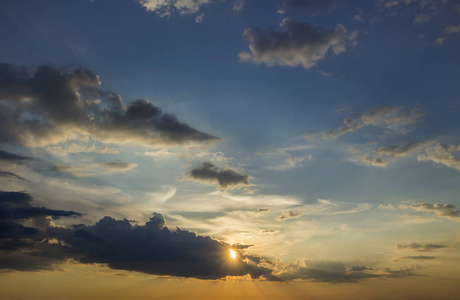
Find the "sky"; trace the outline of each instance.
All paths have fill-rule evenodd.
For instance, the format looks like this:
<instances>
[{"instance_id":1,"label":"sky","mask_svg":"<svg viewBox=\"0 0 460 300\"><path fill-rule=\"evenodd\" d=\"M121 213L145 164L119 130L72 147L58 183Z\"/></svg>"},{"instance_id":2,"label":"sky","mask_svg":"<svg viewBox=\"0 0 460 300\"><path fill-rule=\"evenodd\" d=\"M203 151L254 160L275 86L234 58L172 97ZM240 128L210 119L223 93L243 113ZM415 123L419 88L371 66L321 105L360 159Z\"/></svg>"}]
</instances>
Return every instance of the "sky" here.
<instances>
[{"instance_id":1,"label":"sky","mask_svg":"<svg viewBox=\"0 0 460 300\"><path fill-rule=\"evenodd\" d=\"M0 1L0 292L11 299L456 299L460 277L460 32L460 0L94 0Z\"/></svg>"}]
</instances>

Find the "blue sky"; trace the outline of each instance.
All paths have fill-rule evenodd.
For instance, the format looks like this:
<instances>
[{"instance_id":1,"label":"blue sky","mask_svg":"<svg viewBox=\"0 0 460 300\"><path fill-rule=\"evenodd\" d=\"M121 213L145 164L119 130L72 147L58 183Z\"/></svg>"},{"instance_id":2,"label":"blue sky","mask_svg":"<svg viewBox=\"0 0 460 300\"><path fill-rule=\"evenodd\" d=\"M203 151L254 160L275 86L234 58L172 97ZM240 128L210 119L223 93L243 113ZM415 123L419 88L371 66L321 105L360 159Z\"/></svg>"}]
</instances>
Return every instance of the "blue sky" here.
<instances>
[{"instance_id":1,"label":"blue sky","mask_svg":"<svg viewBox=\"0 0 460 300\"><path fill-rule=\"evenodd\" d=\"M2 222L22 228L16 236L0 236L2 245L16 241L31 243L48 258L44 243L24 233L29 230L59 246L68 245L76 255L41 261L16 255L25 249L18 246L12 251L1 250L5 260L15 255L25 263L0 263L0 267L17 276L18 283L40 268L52 272L66 266L77 278L82 269L93 270L84 262L99 263L102 270L122 270L139 283L145 276L166 276L216 280L230 275L243 286L249 275L254 281L301 281L305 289L311 282L346 283L364 291L369 282L378 292L380 281L391 282L397 291L405 279L417 283L416 274L440 284L442 274L447 291L455 287L448 282L458 279L460 147L460 84L460 2L452 0L377 0L370 1L312 0L138 0L17 1L0 2L0 112L2 117L0 133L0 209L9 213L23 208L32 211L26 218L6 217ZM180 260L200 261L192 251L175 261L164 256L159 248L149 260L163 262L165 268L154 265L149 269L137 267L129 252L123 263L113 258L109 248L105 257L94 253L94 236L112 242L107 216L137 232L155 230L147 224L156 224L186 245L187 232L194 232L197 244L213 253L220 247L238 249L237 266L200 272L178 271ZM81 235L84 231L88 248L77 246L74 236ZM21 202L22 208L11 207L12 200ZM5 286L1 288L15 298L14 291ZM50 208L49 215L43 215L40 207ZM300 296L283 290L287 298ZM408 296L420 292L407 289Z\"/></svg>"}]
</instances>

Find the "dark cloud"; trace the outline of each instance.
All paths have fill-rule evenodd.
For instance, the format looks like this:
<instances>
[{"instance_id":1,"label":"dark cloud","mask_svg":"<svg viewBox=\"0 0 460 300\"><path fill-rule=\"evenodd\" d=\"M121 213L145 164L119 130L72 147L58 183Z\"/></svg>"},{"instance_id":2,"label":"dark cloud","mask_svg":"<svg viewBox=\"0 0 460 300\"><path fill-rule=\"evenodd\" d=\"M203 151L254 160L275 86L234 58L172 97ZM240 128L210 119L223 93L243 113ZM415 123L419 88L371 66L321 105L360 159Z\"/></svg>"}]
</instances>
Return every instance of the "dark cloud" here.
<instances>
[{"instance_id":1,"label":"dark cloud","mask_svg":"<svg viewBox=\"0 0 460 300\"><path fill-rule=\"evenodd\" d=\"M420 260L431 260L436 258L433 256L404 256L406 257L402 257L401 259L405 259Z\"/></svg>"},{"instance_id":2,"label":"dark cloud","mask_svg":"<svg viewBox=\"0 0 460 300\"><path fill-rule=\"evenodd\" d=\"M278 218L278 220L283 221L288 219L297 218L301 216L303 214L300 212L289 211L284 213Z\"/></svg>"},{"instance_id":3,"label":"dark cloud","mask_svg":"<svg viewBox=\"0 0 460 300\"><path fill-rule=\"evenodd\" d=\"M267 208L261 208L255 211L252 212L254 213L264 213L269 211L271 209Z\"/></svg>"},{"instance_id":4,"label":"dark cloud","mask_svg":"<svg viewBox=\"0 0 460 300\"><path fill-rule=\"evenodd\" d=\"M193 142L200 142L216 140L215 136L201 132L180 121L174 116L162 112L160 108L153 105L146 100L136 100L125 106L120 96L112 92L102 91L99 87L101 83L98 76L90 71L82 69L68 71L47 66L39 66L32 76L25 68L21 68L8 64L0 64L0 138L4 143L19 144L29 146L52 144L85 135L89 135L104 142L123 143L135 143L145 145L175 145Z\"/></svg>"},{"instance_id":5,"label":"dark cloud","mask_svg":"<svg viewBox=\"0 0 460 300\"><path fill-rule=\"evenodd\" d=\"M240 251L251 246L239 244L232 245L187 231L181 230L171 231L165 225L165 218L156 212L145 225L140 225L136 222L105 217L92 226L78 225L68 228L54 225L52 221L61 217L80 216L78 212L57 210L34 206L31 195L19 192L0 192L0 269L33 270L50 269L70 258L75 259L83 263L103 263L114 269L142 272L150 274L189 277L204 279L217 279L229 276L240 276L249 275L253 278L264 278L274 280L271 269L259 265L261 258L245 254ZM230 255L231 248L238 254L234 260Z\"/></svg>"},{"instance_id":6,"label":"dark cloud","mask_svg":"<svg viewBox=\"0 0 460 300\"><path fill-rule=\"evenodd\" d=\"M82 214L73 211L57 210L50 209L43 207L37 207L32 204L32 198L28 194L21 192L4 192L0 191L0 217L2 221L10 221L23 220L33 218L47 217L51 217L55 219L62 217L77 216L81 216Z\"/></svg>"},{"instance_id":7,"label":"dark cloud","mask_svg":"<svg viewBox=\"0 0 460 300\"><path fill-rule=\"evenodd\" d=\"M300 266L290 266L289 271L280 276L284 280L289 280L300 279L313 281L337 283L350 282L358 282L365 279L383 276L366 272L367 270L371 270L371 268L363 267L349 267L342 262L336 261L306 261Z\"/></svg>"},{"instance_id":8,"label":"dark cloud","mask_svg":"<svg viewBox=\"0 0 460 300\"><path fill-rule=\"evenodd\" d=\"M417 211L426 212L431 212L435 213L438 217L442 217L456 220L460 220L460 211L456 210L455 211L455 206L451 204L444 204L440 203L434 204L424 202L422 203L415 203L410 205L411 208Z\"/></svg>"},{"instance_id":9,"label":"dark cloud","mask_svg":"<svg viewBox=\"0 0 460 300\"><path fill-rule=\"evenodd\" d=\"M323 13L328 11L334 7L338 0L285 0L283 3L283 9L279 10L279 13L292 13L308 15L312 15L318 13Z\"/></svg>"},{"instance_id":10,"label":"dark cloud","mask_svg":"<svg viewBox=\"0 0 460 300\"><path fill-rule=\"evenodd\" d=\"M244 35L249 42L249 46L251 53L247 52L242 52L238 54L242 61L247 61L251 60L257 63L264 63L270 66L276 65L296 67L300 65L305 68L308 69L316 65L318 61L324 59L327 52L331 49L336 55L345 52L348 43L356 43L357 32L349 33L345 27L339 24L334 30L325 30L321 28L317 28L307 23L303 23L297 22L289 18L284 18L280 25L287 31L267 31L265 32L258 28L245 28Z\"/></svg>"},{"instance_id":11,"label":"dark cloud","mask_svg":"<svg viewBox=\"0 0 460 300\"><path fill-rule=\"evenodd\" d=\"M28 181L28 180L22 177L10 172L4 171L0 171L0 178L15 179L19 180L23 180Z\"/></svg>"},{"instance_id":12,"label":"dark cloud","mask_svg":"<svg viewBox=\"0 0 460 300\"><path fill-rule=\"evenodd\" d=\"M433 250L445 248L447 246L440 244L424 244L412 243L410 244L404 244L406 245L401 244L397 244L396 247L399 249L405 249L418 251L422 252L426 252L433 251Z\"/></svg>"},{"instance_id":13,"label":"dark cloud","mask_svg":"<svg viewBox=\"0 0 460 300\"><path fill-rule=\"evenodd\" d=\"M224 169L220 170L217 166L209 162L204 162L198 167L190 171L190 178L195 179L193 180L208 182L216 184L223 188L234 186L249 185L249 175L243 175L232 169Z\"/></svg>"},{"instance_id":14,"label":"dark cloud","mask_svg":"<svg viewBox=\"0 0 460 300\"><path fill-rule=\"evenodd\" d=\"M23 156L8 152L0 149L0 161L12 161L14 162L26 160L32 160L32 158L27 156Z\"/></svg>"}]
</instances>

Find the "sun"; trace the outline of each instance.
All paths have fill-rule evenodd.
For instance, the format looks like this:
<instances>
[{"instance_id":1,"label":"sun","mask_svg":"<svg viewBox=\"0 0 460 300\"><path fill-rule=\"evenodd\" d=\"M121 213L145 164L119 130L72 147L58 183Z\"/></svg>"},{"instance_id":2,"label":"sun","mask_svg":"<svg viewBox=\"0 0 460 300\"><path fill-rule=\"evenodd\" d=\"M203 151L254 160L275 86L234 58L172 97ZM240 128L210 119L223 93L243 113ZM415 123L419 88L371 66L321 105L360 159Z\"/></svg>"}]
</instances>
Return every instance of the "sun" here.
<instances>
[{"instance_id":1,"label":"sun","mask_svg":"<svg viewBox=\"0 0 460 300\"><path fill-rule=\"evenodd\" d=\"M236 252L232 249L230 249L230 255L234 260L236 257Z\"/></svg>"}]
</instances>

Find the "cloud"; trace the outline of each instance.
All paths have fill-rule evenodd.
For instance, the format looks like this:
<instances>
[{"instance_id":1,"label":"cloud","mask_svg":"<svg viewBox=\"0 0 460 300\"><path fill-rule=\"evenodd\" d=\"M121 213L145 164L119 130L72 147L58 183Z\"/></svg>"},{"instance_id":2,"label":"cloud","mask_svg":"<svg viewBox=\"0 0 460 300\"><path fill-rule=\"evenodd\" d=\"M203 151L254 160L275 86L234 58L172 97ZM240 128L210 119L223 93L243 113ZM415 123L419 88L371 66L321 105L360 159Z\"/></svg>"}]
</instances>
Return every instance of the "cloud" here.
<instances>
[{"instance_id":1,"label":"cloud","mask_svg":"<svg viewBox=\"0 0 460 300\"><path fill-rule=\"evenodd\" d=\"M190 232L181 230L171 231L165 225L165 218L156 212L144 226L125 219L119 220L106 216L93 225L75 225L70 227L56 226L52 221L60 217L81 216L81 214L71 211L54 210L42 207L37 207L32 204L32 197L25 193L0 192L0 269L31 270L50 269L68 259L75 259L82 263L106 263L110 268L159 275L165 275L206 279L217 279L229 276L242 276L249 275L254 279L259 278L274 279L271 269L259 265L257 261L261 262L261 258L240 252L250 246L240 244L232 245ZM35 227L27 227L22 224L31 219ZM230 248L238 254L235 260L230 257Z\"/></svg>"},{"instance_id":2,"label":"cloud","mask_svg":"<svg viewBox=\"0 0 460 300\"><path fill-rule=\"evenodd\" d=\"M151 11L156 13L162 17L170 17L173 12L176 12L180 14L192 14L197 13L202 5L208 4L212 3L212 0L137 0L147 11Z\"/></svg>"},{"instance_id":3,"label":"cloud","mask_svg":"<svg viewBox=\"0 0 460 300\"><path fill-rule=\"evenodd\" d=\"M460 25L452 25L454 26L450 26L446 27L444 32L445 34L460 33Z\"/></svg>"},{"instance_id":4,"label":"cloud","mask_svg":"<svg viewBox=\"0 0 460 300\"><path fill-rule=\"evenodd\" d=\"M380 167L385 168L388 166L389 162L381 158L379 158L372 156L367 155L362 157L362 162L369 166Z\"/></svg>"},{"instance_id":5,"label":"cloud","mask_svg":"<svg viewBox=\"0 0 460 300\"><path fill-rule=\"evenodd\" d=\"M309 261L301 261L299 265L295 266L291 265L288 271L277 276L284 280L292 280L299 279L311 281L336 283L353 282L358 282L364 279L379 277L380 275L365 272L373 269L366 267L348 267L345 263L338 261L311 260Z\"/></svg>"},{"instance_id":6,"label":"cloud","mask_svg":"<svg viewBox=\"0 0 460 300\"><path fill-rule=\"evenodd\" d=\"M424 202L422 203L414 203L410 205L410 209L411 208L417 211L424 212L431 212L435 214L436 216L441 217L447 218L455 220L460 221L460 211L456 210L455 211L455 206L451 204L440 204L442 203L432 204Z\"/></svg>"},{"instance_id":7,"label":"cloud","mask_svg":"<svg viewBox=\"0 0 460 300\"><path fill-rule=\"evenodd\" d=\"M327 133L323 135L323 139L333 139L348 133L354 132L357 129L369 126L384 127L397 132L405 133L408 125L412 125L420 121L424 115L420 110L416 108L409 110L409 112L404 112L401 107L378 107L380 108L373 109L363 114L357 114L357 116L353 118L346 118L344 121L345 126L337 129L330 129Z\"/></svg>"},{"instance_id":8,"label":"cloud","mask_svg":"<svg viewBox=\"0 0 460 300\"><path fill-rule=\"evenodd\" d=\"M432 16L422 13L416 15L413 22L419 25L422 25L432 20Z\"/></svg>"},{"instance_id":9,"label":"cloud","mask_svg":"<svg viewBox=\"0 0 460 300\"><path fill-rule=\"evenodd\" d=\"M419 162L420 161L432 161L438 164L442 164L451 168L456 169L460 171L460 159L452 153L460 151L460 145L455 146L453 145L448 146L443 144L439 143L433 146L425 148L423 154L419 154L417 158Z\"/></svg>"},{"instance_id":10,"label":"cloud","mask_svg":"<svg viewBox=\"0 0 460 300\"><path fill-rule=\"evenodd\" d=\"M232 187L236 187L245 185L249 185L249 175L243 175L232 169L225 169L219 170L219 168L213 164L209 162L204 162L198 167L190 171L190 177L194 180L213 183L218 185L223 188Z\"/></svg>"},{"instance_id":11,"label":"cloud","mask_svg":"<svg viewBox=\"0 0 460 300\"><path fill-rule=\"evenodd\" d=\"M282 14L288 13L292 13L308 15L313 15L319 13L323 13L328 11L333 8L338 1L336 0L285 0L283 3L283 9L277 11Z\"/></svg>"},{"instance_id":12,"label":"cloud","mask_svg":"<svg viewBox=\"0 0 460 300\"><path fill-rule=\"evenodd\" d=\"M265 213L271 210L268 208L261 208L255 211L252 212L254 213Z\"/></svg>"},{"instance_id":13,"label":"cloud","mask_svg":"<svg viewBox=\"0 0 460 300\"><path fill-rule=\"evenodd\" d=\"M0 171L0 178L13 179L28 181L28 180L11 172L4 171Z\"/></svg>"},{"instance_id":14,"label":"cloud","mask_svg":"<svg viewBox=\"0 0 460 300\"><path fill-rule=\"evenodd\" d=\"M195 19L195 23L201 24L203 21L205 14L203 13L201 14L196 16Z\"/></svg>"},{"instance_id":15,"label":"cloud","mask_svg":"<svg viewBox=\"0 0 460 300\"><path fill-rule=\"evenodd\" d=\"M57 219L61 217L78 216L82 216L82 214L74 211L56 210L49 209L44 207L35 207L32 202L32 198L27 193L19 192L6 192L0 191L0 214L2 222L8 222L33 218L51 217Z\"/></svg>"},{"instance_id":16,"label":"cloud","mask_svg":"<svg viewBox=\"0 0 460 300\"><path fill-rule=\"evenodd\" d=\"M326 54L330 49L337 55L346 51L347 44L356 42L357 35L357 31L349 32L344 26L340 24L333 30L324 30L320 28L316 28L308 23L301 23L285 17L279 25L287 30L285 31L268 31L264 32L258 28L246 28L243 34L249 42L249 48L251 53L245 51L239 53L240 60L245 61L253 60L256 63L264 63L269 66L275 65L296 67L301 66L308 69L316 65L318 61L324 59Z\"/></svg>"},{"instance_id":17,"label":"cloud","mask_svg":"<svg viewBox=\"0 0 460 300\"><path fill-rule=\"evenodd\" d=\"M84 153L108 154L119 154L120 150L113 148L104 146L100 147L93 145L88 146L75 143L71 143L71 144L63 146L51 146L46 149L51 152L63 156L68 156L69 154Z\"/></svg>"},{"instance_id":18,"label":"cloud","mask_svg":"<svg viewBox=\"0 0 460 300\"><path fill-rule=\"evenodd\" d=\"M437 258L433 256L406 256L404 257L399 258L401 259L405 259L420 260L431 260Z\"/></svg>"},{"instance_id":19,"label":"cloud","mask_svg":"<svg viewBox=\"0 0 460 300\"><path fill-rule=\"evenodd\" d=\"M404 244L398 244L396 245L397 249L405 250L405 249L423 252L429 252L437 249L441 249L446 247L445 245L439 244L426 244L410 243L412 244L408 244L402 245Z\"/></svg>"},{"instance_id":20,"label":"cloud","mask_svg":"<svg viewBox=\"0 0 460 300\"><path fill-rule=\"evenodd\" d=\"M405 157L430 145L434 143L433 141L427 141L423 142L413 142L408 144L404 146L396 146L392 145L384 147L381 147L374 151L373 152L374 154L379 155L384 155L394 157Z\"/></svg>"},{"instance_id":21,"label":"cloud","mask_svg":"<svg viewBox=\"0 0 460 300\"><path fill-rule=\"evenodd\" d=\"M23 156L8 152L0 149L0 161L14 161L12 162L27 160L32 160L32 158L27 156Z\"/></svg>"},{"instance_id":22,"label":"cloud","mask_svg":"<svg viewBox=\"0 0 460 300\"><path fill-rule=\"evenodd\" d=\"M279 221L283 221L286 220L300 217L302 214L302 213L298 211L296 212L292 211L288 211L286 212L285 212L280 216L278 218Z\"/></svg>"},{"instance_id":23,"label":"cloud","mask_svg":"<svg viewBox=\"0 0 460 300\"><path fill-rule=\"evenodd\" d=\"M99 166L108 170L119 171L125 171L130 170L138 166L137 165L136 163L130 163L114 162L110 162L108 163L98 163L97 166Z\"/></svg>"},{"instance_id":24,"label":"cloud","mask_svg":"<svg viewBox=\"0 0 460 300\"><path fill-rule=\"evenodd\" d=\"M52 171L64 172L73 174L74 176L81 177L93 176L103 174L107 174L117 172L125 172L134 169L138 165L135 163L111 162L104 162L102 163L97 163L91 164L84 166L76 166L58 165L53 167Z\"/></svg>"},{"instance_id":25,"label":"cloud","mask_svg":"<svg viewBox=\"0 0 460 300\"><path fill-rule=\"evenodd\" d=\"M165 146L218 140L215 136L201 132L181 122L174 115L163 113L160 108L145 100L136 100L125 106L121 97L116 93L103 91L99 88L101 83L99 77L90 71L82 69L67 71L47 66L39 66L32 76L25 68L19 68L9 64L0 64L0 139L3 143L24 145L29 147L50 145L89 135L96 140L112 143L131 143L148 146Z\"/></svg>"},{"instance_id":26,"label":"cloud","mask_svg":"<svg viewBox=\"0 0 460 300\"><path fill-rule=\"evenodd\" d=\"M233 4L232 10L233 9L235 11L239 11L244 7L245 1L246 0L235 0Z\"/></svg>"}]
</instances>

